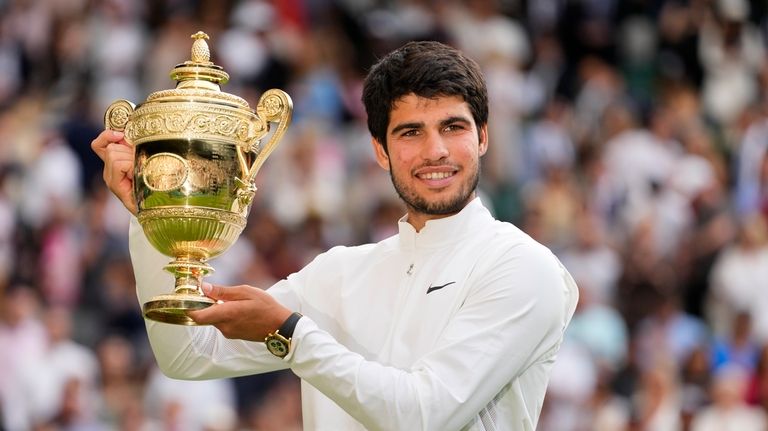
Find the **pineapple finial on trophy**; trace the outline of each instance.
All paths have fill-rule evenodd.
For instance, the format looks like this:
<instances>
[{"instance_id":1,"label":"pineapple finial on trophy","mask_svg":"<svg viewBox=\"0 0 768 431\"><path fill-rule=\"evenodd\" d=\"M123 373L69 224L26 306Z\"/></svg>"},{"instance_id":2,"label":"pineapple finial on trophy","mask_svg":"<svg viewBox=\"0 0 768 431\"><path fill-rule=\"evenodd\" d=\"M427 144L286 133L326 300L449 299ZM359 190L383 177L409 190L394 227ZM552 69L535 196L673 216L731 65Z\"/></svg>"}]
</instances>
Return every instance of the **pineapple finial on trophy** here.
<instances>
[{"instance_id":1,"label":"pineapple finial on trophy","mask_svg":"<svg viewBox=\"0 0 768 431\"><path fill-rule=\"evenodd\" d=\"M210 60L210 51L206 40L209 40L210 38L207 34L201 31L199 31L190 37L195 40L193 43L191 50L191 61L195 63L212 64Z\"/></svg>"},{"instance_id":2,"label":"pineapple finial on trophy","mask_svg":"<svg viewBox=\"0 0 768 431\"><path fill-rule=\"evenodd\" d=\"M228 82L229 76L222 67L215 64L211 61L211 52L207 42L210 38L204 31L199 31L190 36L194 40L191 50L191 58L175 67L171 72L170 77L178 82L177 88L195 88L216 91L220 90L219 86Z\"/></svg>"}]
</instances>

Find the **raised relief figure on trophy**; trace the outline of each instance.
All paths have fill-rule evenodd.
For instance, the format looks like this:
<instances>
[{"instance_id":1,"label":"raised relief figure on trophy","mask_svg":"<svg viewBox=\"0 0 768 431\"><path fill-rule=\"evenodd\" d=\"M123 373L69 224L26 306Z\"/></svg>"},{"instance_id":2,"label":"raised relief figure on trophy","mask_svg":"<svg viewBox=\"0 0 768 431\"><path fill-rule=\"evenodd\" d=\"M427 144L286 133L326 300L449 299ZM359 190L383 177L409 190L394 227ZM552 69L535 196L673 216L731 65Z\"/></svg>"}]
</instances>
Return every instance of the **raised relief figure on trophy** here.
<instances>
[{"instance_id":1,"label":"raised relief figure on trophy","mask_svg":"<svg viewBox=\"0 0 768 431\"><path fill-rule=\"evenodd\" d=\"M293 104L287 93L277 89L268 90L261 97L254 110L240 97L221 91L220 86L228 82L229 76L221 67L211 62L206 33L200 32L193 35L191 59L173 68L170 75L177 83L175 88L151 93L145 102L137 105L125 100L119 100L110 105L105 114L105 126L110 129L125 131L125 138L135 148L134 192L138 208L138 219L149 242L160 252L172 258L165 268L175 277L175 287L168 294L156 296L142 306L146 318L168 323L194 325L185 311L210 306L214 302L201 293L202 277L214 270L207 262L229 248L243 231L255 191L254 179L262 164L278 144L290 122Z\"/></svg>"}]
</instances>

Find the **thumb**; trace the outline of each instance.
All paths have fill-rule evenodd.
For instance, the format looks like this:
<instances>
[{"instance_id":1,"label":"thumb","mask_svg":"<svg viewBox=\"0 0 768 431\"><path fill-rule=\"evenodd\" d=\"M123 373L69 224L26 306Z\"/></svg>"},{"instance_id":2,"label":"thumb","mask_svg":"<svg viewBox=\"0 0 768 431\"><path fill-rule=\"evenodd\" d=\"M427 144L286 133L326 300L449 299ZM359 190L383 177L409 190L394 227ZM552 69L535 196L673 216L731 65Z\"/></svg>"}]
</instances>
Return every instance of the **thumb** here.
<instances>
[{"instance_id":1,"label":"thumb","mask_svg":"<svg viewBox=\"0 0 768 431\"><path fill-rule=\"evenodd\" d=\"M228 301L246 299L250 298L244 286L226 286L216 285L203 281L202 286L203 293L210 298L215 300Z\"/></svg>"}]
</instances>

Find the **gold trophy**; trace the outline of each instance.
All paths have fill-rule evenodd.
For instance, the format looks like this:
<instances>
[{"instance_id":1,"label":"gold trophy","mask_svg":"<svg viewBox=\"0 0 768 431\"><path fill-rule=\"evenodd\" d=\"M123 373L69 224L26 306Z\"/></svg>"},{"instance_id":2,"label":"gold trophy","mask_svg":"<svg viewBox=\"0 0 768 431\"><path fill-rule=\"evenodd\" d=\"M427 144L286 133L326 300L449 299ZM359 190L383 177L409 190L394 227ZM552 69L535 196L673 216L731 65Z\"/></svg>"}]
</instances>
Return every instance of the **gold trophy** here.
<instances>
[{"instance_id":1,"label":"gold trophy","mask_svg":"<svg viewBox=\"0 0 768 431\"><path fill-rule=\"evenodd\" d=\"M291 118L292 102L287 93L277 89L268 90L260 98L254 112L243 98L220 91L220 86L228 81L229 75L219 66L211 62L206 33L194 33L190 60L176 66L169 74L177 83L175 88L151 93L145 102L136 106L127 100L116 100L105 112L105 125L108 129L124 131L126 140L135 147L134 192L138 210L137 217L149 242L160 252L174 259L164 268L175 276L175 287L173 293L156 296L142 306L145 318L173 324L195 325L194 321L186 315L186 311L208 307L215 302L201 293L202 278L214 270L207 261L228 249L243 231L256 189L254 179L259 169L285 133Z\"/></svg>"}]
</instances>

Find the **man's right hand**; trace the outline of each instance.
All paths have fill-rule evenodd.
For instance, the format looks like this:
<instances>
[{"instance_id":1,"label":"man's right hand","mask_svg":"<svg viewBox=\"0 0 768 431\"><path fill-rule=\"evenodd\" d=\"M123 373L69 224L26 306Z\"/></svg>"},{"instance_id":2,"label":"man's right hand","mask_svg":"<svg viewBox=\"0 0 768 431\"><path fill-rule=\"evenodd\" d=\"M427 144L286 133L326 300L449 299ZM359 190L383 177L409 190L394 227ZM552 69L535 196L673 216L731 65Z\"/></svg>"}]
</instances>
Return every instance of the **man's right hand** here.
<instances>
[{"instance_id":1,"label":"man's right hand","mask_svg":"<svg viewBox=\"0 0 768 431\"><path fill-rule=\"evenodd\" d=\"M137 215L137 206L134 198L133 189L134 149L132 145L125 140L123 132L109 130L105 130L92 141L91 147L104 163L103 178L107 186L120 200L132 214Z\"/></svg>"}]
</instances>

